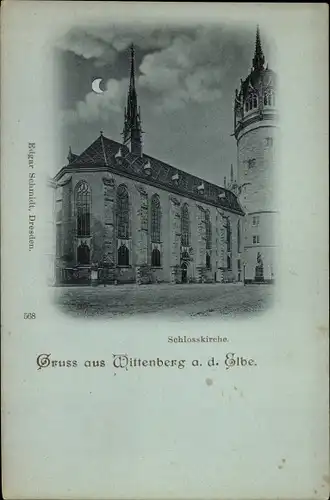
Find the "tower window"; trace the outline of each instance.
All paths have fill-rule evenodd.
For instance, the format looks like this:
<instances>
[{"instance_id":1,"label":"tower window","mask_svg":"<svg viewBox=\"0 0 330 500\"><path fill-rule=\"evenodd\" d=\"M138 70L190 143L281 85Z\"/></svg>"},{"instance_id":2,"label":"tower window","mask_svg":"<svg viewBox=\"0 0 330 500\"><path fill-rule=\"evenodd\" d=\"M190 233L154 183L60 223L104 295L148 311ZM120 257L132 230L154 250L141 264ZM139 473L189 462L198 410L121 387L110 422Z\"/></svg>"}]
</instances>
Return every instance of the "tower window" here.
<instances>
[{"instance_id":1,"label":"tower window","mask_svg":"<svg viewBox=\"0 0 330 500\"><path fill-rule=\"evenodd\" d=\"M151 201L151 241L154 242L160 242L161 238L161 210L159 196L156 194L152 196Z\"/></svg>"},{"instance_id":2,"label":"tower window","mask_svg":"<svg viewBox=\"0 0 330 500\"><path fill-rule=\"evenodd\" d=\"M90 237L90 226L91 198L90 194L91 194L89 185L84 181L80 181L76 187L75 194L76 219L77 235L79 237Z\"/></svg>"},{"instance_id":3,"label":"tower window","mask_svg":"<svg viewBox=\"0 0 330 500\"><path fill-rule=\"evenodd\" d=\"M260 242L260 236L258 235L254 235L253 238L253 244L259 244Z\"/></svg>"},{"instance_id":4,"label":"tower window","mask_svg":"<svg viewBox=\"0 0 330 500\"><path fill-rule=\"evenodd\" d=\"M253 107L256 108L257 108L258 104L258 101L257 96L253 96Z\"/></svg>"},{"instance_id":5,"label":"tower window","mask_svg":"<svg viewBox=\"0 0 330 500\"><path fill-rule=\"evenodd\" d=\"M129 239L129 198L127 188L125 185L119 185L117 191L116 209L117 227L117 238L124 239Z\"/></svg>"},{"instance_id":6,"label":"tower window","mask_svg":"<svg viewBox=\"0 0 330 500\"><path fill-rule=\"evenodd\" d=\"M184 247L188 247L190 244L190 222L188 205L186 203L182 206L181 215L181 245Z\"/></svg>"},{"instance_id":7,"label":"tower window","mask_svg":"<svg viewBox=\"0 0 330 500\"><path fill-rule=\"evenodd\" d=\"M252 221L252 226L258 226L260 221L260 217L258 216L253 216Z\"/></svg>"}]
</instances>

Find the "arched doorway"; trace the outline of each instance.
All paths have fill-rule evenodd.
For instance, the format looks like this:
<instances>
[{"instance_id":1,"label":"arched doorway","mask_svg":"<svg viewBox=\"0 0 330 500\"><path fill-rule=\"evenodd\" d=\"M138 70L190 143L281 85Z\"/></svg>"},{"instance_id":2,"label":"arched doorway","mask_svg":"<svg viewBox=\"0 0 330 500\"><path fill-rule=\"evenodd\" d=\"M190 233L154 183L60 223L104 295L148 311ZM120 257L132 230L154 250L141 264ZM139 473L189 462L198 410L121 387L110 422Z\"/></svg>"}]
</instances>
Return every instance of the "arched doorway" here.
<instances>
[{"instance_id":1,"label":"arched doorway","mask_svg":"<svg viewBox=\"0 0 330 500\"><path fill-rule=\"evenodd\" d=\"M184 261L181 265L181 282L183 283L187 283L187 265Z\"/></svg>"},{"instance_id":2,"label":"arched doorway","mask_svg":"<svg viewBox=\"0 0 330 500\"><path fill-rule=\"evenodd\" d=\"M82 265L86 265L90 263L90 250L86 242L82 242L77 249L77 258L78 264Z\"/></svg>"}]
</instances>

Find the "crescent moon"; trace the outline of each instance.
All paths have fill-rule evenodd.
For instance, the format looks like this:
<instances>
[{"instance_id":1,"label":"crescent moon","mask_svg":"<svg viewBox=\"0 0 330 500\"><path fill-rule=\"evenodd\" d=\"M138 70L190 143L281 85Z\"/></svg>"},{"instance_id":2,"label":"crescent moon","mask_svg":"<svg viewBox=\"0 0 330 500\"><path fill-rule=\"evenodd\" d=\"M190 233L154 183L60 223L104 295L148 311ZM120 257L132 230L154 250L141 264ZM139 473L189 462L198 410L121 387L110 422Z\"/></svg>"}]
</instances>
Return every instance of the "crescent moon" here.
<instances>
[{"instance_id":1,"label":"crescent moon","mask_svg":"<svg viewBox=\"0 0 330 500\"><path fill-rule=\"evenodd\" d=\"M103 92L103 91L100 87L100 83L102 82L102 78L97 78L92 81L92 89L95 93L100 94L104 93Z\"/></svg>"}]
</instances>

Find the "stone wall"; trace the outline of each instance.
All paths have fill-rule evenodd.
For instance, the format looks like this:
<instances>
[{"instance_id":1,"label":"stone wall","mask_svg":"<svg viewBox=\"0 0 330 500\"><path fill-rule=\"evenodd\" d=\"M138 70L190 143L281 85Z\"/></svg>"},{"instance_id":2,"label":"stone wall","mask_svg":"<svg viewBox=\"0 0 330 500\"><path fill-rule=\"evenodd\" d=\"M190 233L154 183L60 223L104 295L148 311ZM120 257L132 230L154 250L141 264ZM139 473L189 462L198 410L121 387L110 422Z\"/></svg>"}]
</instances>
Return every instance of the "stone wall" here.
<instances>
[{"instance_id":1,"label":"stone wall","mask_svg":"<svg viewBox=\"0 0 330 500\"><path fill-rule=\"evenodd\" d=\"M199 282L204 281L223 281L225 272L227 251L224 236L224 218L229 217L232 228L232 247L231 251L232 269L226 273L227 280L234 282L237 278L237 267L236 222L242 217L196 201L123 177L102 171L96 172L82 172L77 169L66 186L58 186L57 193L62 199L61 215L62 221L57 237L59 240L57 246L59 252L71 252L73 259L72 266L77 265L77 248L79 241L75 234L76 220L74 204L74 194L76 185L82 180L86 181L91 189L91 238L87 240L91 250L91 262L116 267L117 263L117 250L122 241L116 239L116 190L121 183L127 187L129 195L129 239L124 241L129 250L129 265L107 274L120 282L133 282L150 266L150 282L180 282L182 278L181 270L183 249L187 258L187 281ZM154 194L158 194L161 208L161 242L151 242L151 199ZM181 248L181 210L184 203L188 204L191 236L189 247ZM206 269L206 241L205 210L209 210L212 229L211 268ZM152 268L151 263L151 252L155 245L161 252L161 266Z\"/></svg>"}]
</instances>

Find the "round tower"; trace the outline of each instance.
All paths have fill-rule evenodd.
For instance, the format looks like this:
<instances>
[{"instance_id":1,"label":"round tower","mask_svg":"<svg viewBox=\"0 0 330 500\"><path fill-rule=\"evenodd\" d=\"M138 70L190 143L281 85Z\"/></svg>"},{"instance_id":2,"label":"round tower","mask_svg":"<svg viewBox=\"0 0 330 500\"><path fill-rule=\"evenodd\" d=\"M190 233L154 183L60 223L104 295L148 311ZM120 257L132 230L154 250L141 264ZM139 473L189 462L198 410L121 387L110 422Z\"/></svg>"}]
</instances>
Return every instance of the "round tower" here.
<instances>
[{"instance_id":1,"label":"round tower","mask_svg":"<svg viewBox=\"0 0 330 500\"><path fill-rule=\"evenodd\" d=\"M255 52L250 73L245 80L241 80L240 90L236 90L234 109L234 133L237 143L237 167L238 177L237 181L240 201L245 211L243 236L244 252L242 259L244 264L245 278L246 282L266 282L273 281L275 277L274 253L275 249L274 220L276 209L274 205L274 168L277 122L278 115L276 107L276 74L266 66L260 38L259 28L257 28Z\"/></svg>"}]
</instances>

